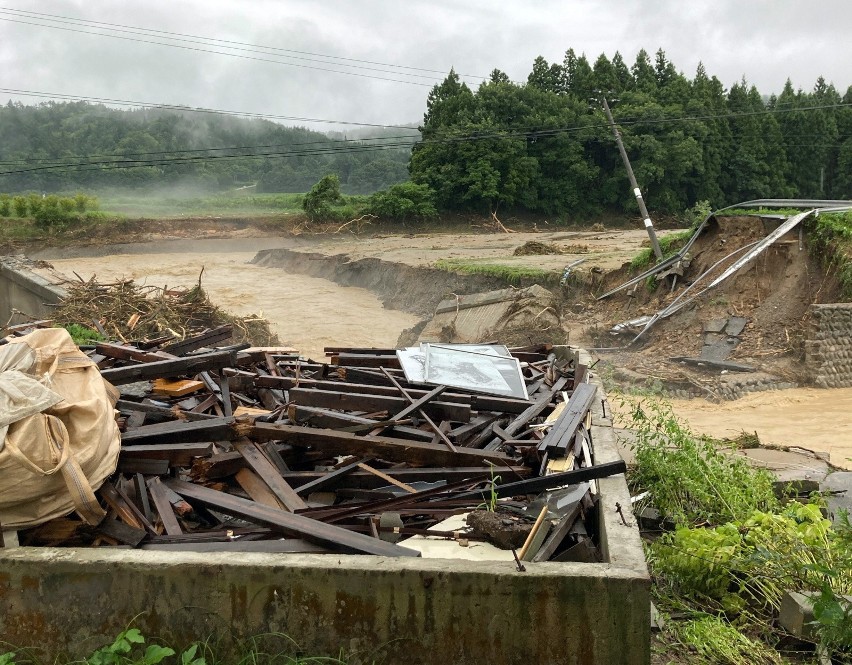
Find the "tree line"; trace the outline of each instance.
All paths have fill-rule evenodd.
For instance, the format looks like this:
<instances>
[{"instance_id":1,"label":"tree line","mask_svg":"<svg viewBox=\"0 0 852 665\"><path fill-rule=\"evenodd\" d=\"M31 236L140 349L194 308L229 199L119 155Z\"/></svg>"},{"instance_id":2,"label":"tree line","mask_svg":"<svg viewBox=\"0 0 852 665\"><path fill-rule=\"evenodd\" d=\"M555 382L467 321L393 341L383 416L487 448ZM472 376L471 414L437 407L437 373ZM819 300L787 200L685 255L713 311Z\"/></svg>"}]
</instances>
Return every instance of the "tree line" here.
<instances>
[{"instance_id":1,"label":"tree line","mask_svg":"<svg viewBox=\"0 0 852 665\"><path fill-rule=\"evenodd\" d=\"M287 127L271 121L162 109L121 110L84 102L49 102L31 106L10 102L0 108L0 191L15 192L36 191L40 193L179 185L210 191L256 184L260 192L304 192L329 172L338 176L343 191L352 194L371 193L408 179L409 147L358 150L360 145L371 148L383 139L343 144L324 134L299 127ZM284 158L251 156L259 152L298 152L296 156ZM133 160L135 168L118 168L105 162ZM42 168L61 162L82 165L57 169ZM222 150L222 148L265 146L269 147L245 150ZM384 134L393 135L417 133L388 130ZM166 163L176 158L184 160L180 163Z\"/></svg>"},{"instance_id":2,"label":"tree line","mask_svg":"<svg viewBox=\"0 0 852 665\"><path fill-rule=\"evenodd\" d=\"M474 92L452 72L430 91L421 131L423 142L414 147L409 169L413 181L433 188L441 209L493 210L502 207L551 214L588 214L608 210L632 212L637 208L611 131L601 105L601 95L607 95L648 206L659 212L675 213L706 199L715 207L755 198L852 198L852 105L852 85L842 95L820 76L810 93L794 89L789 79L780 94L766 97L744 79L727 88L701 65L690 80L659 50L653 60L643 49L629 67L620 54L599 56L593 63L569 48L561 64L538 57L525 83L516 83L498 69Z\"/></svg>"}]
</instances>

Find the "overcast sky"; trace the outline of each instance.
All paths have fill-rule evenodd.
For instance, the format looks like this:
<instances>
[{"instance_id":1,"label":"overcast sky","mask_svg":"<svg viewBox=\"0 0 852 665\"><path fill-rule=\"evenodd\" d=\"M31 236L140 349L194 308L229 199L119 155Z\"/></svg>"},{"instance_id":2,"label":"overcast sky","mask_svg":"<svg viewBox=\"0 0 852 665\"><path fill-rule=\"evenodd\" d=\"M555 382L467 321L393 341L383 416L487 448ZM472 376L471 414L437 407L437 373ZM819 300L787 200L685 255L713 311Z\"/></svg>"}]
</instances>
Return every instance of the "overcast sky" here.
<instances>
[{"instance_id":1,"label":"overcast sky","mask_svg":"<svg viewBox=\"0 0 852 665\"><path fill-rule=\"evenodd\" d=\"M135 0L7 0L0 13L0 87L44 92L380 124L420 122L429 88L453 66L459 73L484 77L496 66L516 80L524 80L536 55L559 62L569 47L593 60L602 52L611 57L618 49L630 65L641 47L653 54L661 46L675 66L691 78L699 61L728 87L744 75L765 94L779 91L789 76L796 87L810 89L820 73L843 93L852 82L852 0L467 0L463 2L446 0ZM267 54L235 50L242 58L81 33L100 29L56 22L65 31L26 23L46 23L45 19L9 14L12 9L149 29L378 63L335 61L291 52L292 63L310 67L351 71L358 76L280 64L286 53ZM224 52L227 47L182 42L184 46ZM163 42L164 37L122 34L126 37ZM385 63L434 71L404 70L385 67ZM39 100L29 97L16 97L28 104ZM372 76L412 82L375 80Z\"/></svg>"}]
</instances>

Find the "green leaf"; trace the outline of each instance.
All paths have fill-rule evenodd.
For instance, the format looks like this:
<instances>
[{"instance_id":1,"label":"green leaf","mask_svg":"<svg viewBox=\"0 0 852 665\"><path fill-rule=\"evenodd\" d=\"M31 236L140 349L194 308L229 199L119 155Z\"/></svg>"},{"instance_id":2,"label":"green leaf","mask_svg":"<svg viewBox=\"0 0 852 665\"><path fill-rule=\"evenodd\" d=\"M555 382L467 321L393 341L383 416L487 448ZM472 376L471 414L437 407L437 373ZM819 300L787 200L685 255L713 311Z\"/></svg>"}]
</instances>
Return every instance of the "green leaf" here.
<instances>
[{"instance_id":1,"label":"green leaf","mask_svg":"<svg viewBox=\"0 0 852 665\"><path fill-rule=\"evenodd\" d=\"M154 644L152 644L147 647L142 661L143 665L156 665L169 656L175 655L175 652L172 648L164 647Z\"/></svg>"},{"instance_id":2,"label":"green leaf","mask_svg":"<svg viewBox=\"0 0 852 665\"><path fill-rule=\"evenodd\" d=\"M133 643L140 644L144 644L145 640L140 630L136 628L126 630L122 635L128 642Z\"/></svg>"},{"instance_id":3,"label":"green leaf","mask_svg":"<svg viewBox=\"0 0 852 665\"><path fill-rule=\"evenodd\" d=\"M0 665L14 665L16 653L14 652L9 652L0 654Z\"/></svg>"}]
</instances>

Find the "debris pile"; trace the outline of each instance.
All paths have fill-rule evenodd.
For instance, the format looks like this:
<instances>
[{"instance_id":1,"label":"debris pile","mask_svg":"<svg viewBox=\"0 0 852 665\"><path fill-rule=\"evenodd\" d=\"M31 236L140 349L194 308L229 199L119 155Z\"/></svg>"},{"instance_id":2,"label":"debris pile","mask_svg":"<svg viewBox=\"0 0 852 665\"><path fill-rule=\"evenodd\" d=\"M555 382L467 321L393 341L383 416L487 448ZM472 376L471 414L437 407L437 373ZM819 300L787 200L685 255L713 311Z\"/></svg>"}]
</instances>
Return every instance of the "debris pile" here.
<instances>
[{"instance_id":1,"label":"debris pile","mask_svg":"<svg viewBox=\"0 0 852 665\"><path fill-rule=\"evenodd\" d=\"M72 514L18 533L21 545L118 547L162 550L356 553L389 556L429 556L429 544L448 543L458 552L478 547L523 561L598 561L595 479L625 472L623 461L595 465L590 410L598 395L577 355L560 362L549 345L508 349L495 344L473 349L454 344L409 350L328 348L329 362L316 362L281 347L217 346L229 340L235 329L230 323L176 340L159 337L131 343L100 342L87 350L104 378L122 392L116 408L122 441L116 472L96 493L108 517L93 525ZM424 353L423 375L415 380L418 350ZM500 375L508 379L505 391L498 388ZM24 335L28 328L19 325L11 334Z\"/></svg>"},{"instance_id":2,"label":"debris pile","mask_svg":"<svg viewBox=\"0 0 852 665\"><path fill-rule=\"evenodd\" d=\"M201 274L198 283L191 288L166 288L142 285L130 280L107 284L98 283L94 278L87 281L72 282L64 286L68 294L57 307L53 315L53 322L59 325L77 324L92 327L105 338L125 340L161 336L164 330L174 337L181 338L208 328L229 324L233 327L234 340L240 342L249 340L260 345L278 344L278 340L270 329L268 321L260 316L237 317L227 313L211 302L201 283Z\"/></svg>"}]
</instances>

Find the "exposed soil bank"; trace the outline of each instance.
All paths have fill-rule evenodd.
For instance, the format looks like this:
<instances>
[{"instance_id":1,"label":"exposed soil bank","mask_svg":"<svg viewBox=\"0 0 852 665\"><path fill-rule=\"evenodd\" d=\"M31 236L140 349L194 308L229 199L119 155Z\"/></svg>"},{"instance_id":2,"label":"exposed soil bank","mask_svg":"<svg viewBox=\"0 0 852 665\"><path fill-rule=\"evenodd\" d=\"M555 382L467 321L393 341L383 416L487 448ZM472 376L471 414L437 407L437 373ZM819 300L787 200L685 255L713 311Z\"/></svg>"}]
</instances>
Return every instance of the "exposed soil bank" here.
<instances>
[{"instance_id":1,"label":"exposed soil bank","mask_svg":"<svg viewBox=\"0 0 852 665\"><path fill-rule=\"evenodd\" d=\"M348 255L331 255L280 248L260 251L252 261L255 265L282 269L290 273L296 273L329 280L344 286L353 286L369 290L380 298L385 307L406 311L421 316L432 315L439 301L454 294L467 294L506 288L507 284L503 279L474 275L462 275L424 266L413 266L400 263L390 263L377 258L364 258L352 260ZM529 285L522 282L520 286Z\"/></svg>"}]
</instances>

